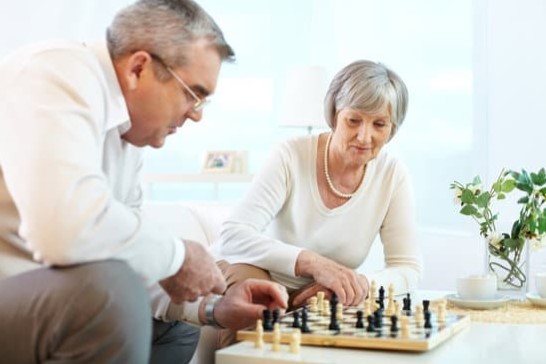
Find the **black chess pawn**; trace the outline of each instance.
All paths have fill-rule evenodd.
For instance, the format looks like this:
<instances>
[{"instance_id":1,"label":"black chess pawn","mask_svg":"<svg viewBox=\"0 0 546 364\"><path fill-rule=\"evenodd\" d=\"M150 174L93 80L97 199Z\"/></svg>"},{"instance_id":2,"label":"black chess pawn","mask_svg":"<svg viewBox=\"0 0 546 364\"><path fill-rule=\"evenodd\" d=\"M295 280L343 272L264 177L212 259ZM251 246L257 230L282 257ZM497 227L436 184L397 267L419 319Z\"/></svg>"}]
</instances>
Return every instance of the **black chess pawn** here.
<instances>
[{"instance_id":1,"label":"black chess pawn","mask_svg":"<svg viewBox=\"0 0 546 364\"><path fill-rule=\"evenodd\" d=\"M395 333L399 331L398 324L398 318L396 315L392 315L391 318L391 323L390 332L395 334Z\"/></svg>"},{"instance_id":2,"label":"black chess pawn","mask_svg":"<svg viewBox=\"0 0 546 364\"><path fill-rule=\"evenodd\" d=\"M375 328L378 329L382 328L383 322L383 310L379 309L374 312L374 320Z\"/></svg>"},{"instance_id":3,"label":"black chess pawn","mask_svg":"<svg viewBox=\"0 0 546 364\"><path fill-rule=\"evenodd\" d=\"M357 320L355 326L357 328L363 329L364 327L363 316L363 312L362 310L358 310L356 313Z\"/></svg>"},{"instance_id":4,"label":"black chess pawn","mask_svg":"<svg viewBox=\"0 0 546 364\"><path fill-rule=\"evenodd\" d=\"M430 329L432 328L431 317L431 312L429 311L424 311L424 328L426 329Z\"/></svg>"},{"instance_id":5,"label":"black chess pawn","mask_svg":"<svg viewBox=\"0 0 546 364\"><path fill-rule=\"evenodd\" d=\"M423 307L423 312L427 312L429 311L430 301L431 300L424 300L422 301Z\"/></svg>"},{"instance_id":6,"label":"black chess pawn","mask_svg":"<svg viewBox=\"0 0 546 364\"><path fill-rule=\"evenodd\" d=\"M278 308L273 310L273 314L272 325L273 325L278 322L280 323L280 308L279 310Z\"/></svg>"},{"instance_id":7,"label":"black chess pawn","mask_svg":"<svg viewBox=\"0 0 546 364\"><path fill-rule=\"evenodd\" d=\"M304 333L310 333L311 331L308 325L308 314L307 309L308 308L304 307L301 312L301 332Z\"/></svg>"},{"instance_id":8,"label":"black chess pawn","mask_svg":"<svg viewBox=\"0 0 546 364\"><path fill-rule=\"evenodd\" d=\"M300 315L299 311L294 311L293 314L293 320L292 327L295 328L301 328Z\"/></svg>"},{"instance_id":9,"label":"black chess pawn","mask_svg":"<svg viewBox=\"0 0 546 364\"><path fill-rule=\"evenodd\" d=\"M267 309L266 308L263 312L263 323L262 323L264 331L273 331L272 314L271 310Z\"/></svg>"},{"instance_id":10,"label":"black chess pawn","mask_svg":"<svg viewBox=\"0 0 546 364\"><path fill-rule=\"evenodd\" d=\"M375 331L375 327L374 316L370 315L367 316L367 321L368 323L366 331L369 332L373 332Z\"/></svg>"},{"instance_id":11,"label":"black chess pawn","mask_svg":"<svg viewBox=\"0 0 546 364\"><path fill-rule=\"evenodd\" d=\"M340 326L338 321L337 318L337 314L336 310L332 308L331 311L330 319L329 330L333 330L338 331L340 330Z\"/></svg>"},{"instance_id":12,"label":"black chess pawn","mask_svg":"<svg viewBox=\"0 0 546 364\"><path fill-rule=\"evenodd\" d=\"M377 300L375 301L379 304L379 308L382 310L386 309L385 308L384 304L385 294L385 290L383 286L380 286L379 291L379 296Z\"/></svg>"},{"instance_id":13,"label":"black chess pawn","mask_svg":"<svg viewBox=\"0 0 546 364\"><path fill-rule=\"evenodd\" d=\"M403 306L402 310L405 311L411 311L411 298L409 293L407 293L405 298L403 298Z\"/></svg>"}]
</instances>

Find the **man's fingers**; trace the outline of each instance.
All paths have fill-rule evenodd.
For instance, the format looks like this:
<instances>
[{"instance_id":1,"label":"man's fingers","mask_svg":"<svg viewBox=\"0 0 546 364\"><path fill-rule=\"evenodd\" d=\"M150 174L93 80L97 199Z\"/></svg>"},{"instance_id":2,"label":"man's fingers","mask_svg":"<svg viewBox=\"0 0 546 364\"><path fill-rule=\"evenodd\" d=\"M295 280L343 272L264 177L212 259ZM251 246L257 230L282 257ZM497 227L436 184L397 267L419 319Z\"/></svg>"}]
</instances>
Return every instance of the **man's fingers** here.
<instances>
[{"instance_id":1,"label":"man's fingers","mask_svg":"<svg viewBox=\"0 0 546 364\"><path fill-rule=\"evenodd\" d=\"M250 280L245 281L250 292L253 297L261 297L265 296L269 297L270 302L270 306L277 306L283 308L287 308L288 294L285 288L280 284L268 281L252 279L248 279Z\"/></svg>"}]
</instances>

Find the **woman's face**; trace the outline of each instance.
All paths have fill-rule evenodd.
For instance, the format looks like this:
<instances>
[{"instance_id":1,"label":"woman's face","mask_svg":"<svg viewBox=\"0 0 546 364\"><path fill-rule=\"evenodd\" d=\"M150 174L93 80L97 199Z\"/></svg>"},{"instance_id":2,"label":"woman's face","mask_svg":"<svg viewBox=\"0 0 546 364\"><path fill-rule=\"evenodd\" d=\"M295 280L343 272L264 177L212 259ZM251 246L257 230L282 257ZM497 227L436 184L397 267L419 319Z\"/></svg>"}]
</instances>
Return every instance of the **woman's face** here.
<instances>
[{"instance_id":1,"label":"woman's face","mask_svg":"<svg viewBox=\"0 0 546 364\"><path fill-rule=\"evenodd\" d=\"M364 165L376 157L383 146L388 141L392 131L392 126L389 113L387 109L377 114L368 114L359 110L346 108L339 111L336 117L336 127L332 137L331 146L336 153L343 155L348 164L358 166Z\"/></svg>"}]
</instances>

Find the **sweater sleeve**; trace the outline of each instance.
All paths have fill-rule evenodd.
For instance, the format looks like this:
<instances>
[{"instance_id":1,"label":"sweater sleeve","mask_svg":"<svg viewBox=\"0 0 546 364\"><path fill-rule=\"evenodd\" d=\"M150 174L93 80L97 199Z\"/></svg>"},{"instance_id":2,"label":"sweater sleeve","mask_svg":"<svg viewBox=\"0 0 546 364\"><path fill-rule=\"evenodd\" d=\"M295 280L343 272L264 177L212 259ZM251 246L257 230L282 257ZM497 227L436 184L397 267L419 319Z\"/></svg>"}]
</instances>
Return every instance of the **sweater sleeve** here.
<instances>
[{"instance_id":1,"label":"sweater sleeve","mask_svg":"<svg viewBox=\"0 0 546 364\"><path fill-rule=\"evenodd\" d=\"M292 175L290 150L287 144L283 144L272 155L255 178L249 191L231 215L224 223L221 230L221 255L230 263L245 263L254 265L267 270L271 270L294 277L296 260L302 249L265 235L265 230L283 206L291 192Z\"/></svg>"},{"instance_id":2,"label":"sweater sleeve","mask_svg":"<svg viewBox=\"0 0 546 364\"><path fill-rule=\"evenodd\" d=\"M375 280L378 286L386 286L391 283L395 286L395 292L400 293L408 292L416 289L421 275L422 267L420 251L416 237L416 227L412 187L409 175L403 166L398 163L396 172L398 176L397 186L393 192L392 198L389 204L387 213L380 230L380 234L385 258L385 269L368 275L369 280Z\"/></svg>"}]
</instances>

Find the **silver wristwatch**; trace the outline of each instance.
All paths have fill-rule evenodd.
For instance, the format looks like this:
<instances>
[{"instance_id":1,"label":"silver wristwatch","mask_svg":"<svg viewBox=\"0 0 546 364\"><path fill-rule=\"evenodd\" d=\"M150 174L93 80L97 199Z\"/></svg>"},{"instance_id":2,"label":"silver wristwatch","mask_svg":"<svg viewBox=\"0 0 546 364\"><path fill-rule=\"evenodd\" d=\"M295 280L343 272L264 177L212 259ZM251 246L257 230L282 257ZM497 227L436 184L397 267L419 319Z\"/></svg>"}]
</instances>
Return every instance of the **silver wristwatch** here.
<instances>
[{"instance_id":1,"label":"silver wristwatch","mask_svg":"<svg viewBox=\"0 0 546 364\"><path fill-rule=\"evenodd\" d=\"M206 325L211 326L217 328L223 328L222 326L218 324L214 317L214 310L216 302L223 296L219 295L213 295L208 301L205 306L204 310L206 322Z\"/></svg>"}]
</instances>

